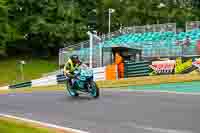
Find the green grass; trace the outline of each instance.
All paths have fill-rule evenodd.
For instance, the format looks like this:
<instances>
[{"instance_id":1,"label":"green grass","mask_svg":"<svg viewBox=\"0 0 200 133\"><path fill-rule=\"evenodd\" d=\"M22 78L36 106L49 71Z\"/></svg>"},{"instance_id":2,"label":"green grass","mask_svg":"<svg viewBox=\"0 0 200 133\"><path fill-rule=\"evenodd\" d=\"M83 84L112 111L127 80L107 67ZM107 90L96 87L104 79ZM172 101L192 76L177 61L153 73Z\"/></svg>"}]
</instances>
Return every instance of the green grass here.
<instances>
[{"instance_id":1,"label":"green grass","mask_svg":"<svg viewBox=\"0 0 200 133\"><path fill-rule=\"evenodd\" d=\"M26 61L26 63L24 66L24 81L25 81L37 78L42 76L42 74L55 71L57 68L58 70L58 63L56 60L56 59L47 60L37 59L29 59L24 61ZM17 64L18 59L14 58L15 59L11 58L13 59L5 59L0 61L0 86L1 86L23 81L21 79L21 74L19 68Z\"/></svg>"},{"instance_id":2,"label":"green grass","mask_svg":"<svg viewBox=\"0 0 200 133\"><path fill-rule=\"evenodd\" d=\"M3 119L0 118L0 132L3 133L56 133L54 132L44 128L39 127L35 127L21 122L14 121Z\"/></svg>"}]
</instances>

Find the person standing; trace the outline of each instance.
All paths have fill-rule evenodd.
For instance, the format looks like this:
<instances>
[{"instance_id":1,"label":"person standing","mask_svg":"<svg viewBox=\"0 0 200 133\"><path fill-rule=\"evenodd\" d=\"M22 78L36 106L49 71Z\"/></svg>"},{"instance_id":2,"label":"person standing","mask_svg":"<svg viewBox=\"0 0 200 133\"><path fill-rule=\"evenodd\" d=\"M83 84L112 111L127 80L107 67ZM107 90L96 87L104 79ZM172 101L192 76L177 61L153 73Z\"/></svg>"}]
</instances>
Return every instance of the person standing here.
<instances>
[{"instance_id":1,"label":"person standing","mask_svg":"<svg viewBox=\"0 0 200 133\"><path fill-rule=\"evenodd\" d=\"M118 78L124 78L124 65L123 58L120 54L116 52L115 55L115 64L117 65L118 71L117 69L118 73Z\"/></svg>"},{"instance_id":2,"label":"person standing","mask_svg":"<svg viewBox=\"0 0 200 133\"><path fill-rule=\"evenodd\" d=\"M200 40L198 40L196 45L197 51L196 50L197 55L200 55Z\"/></svg>"},{"instance_id":3,"label":"person standing","mask_svg":"<svg viewBox=\"0 0 200 133\"><path fill-rule=\"evenodd\" d=\"M187 50L190 45L190 40L191 40L189 36L188 35L184 41L183 40L182 47L182 55L186 55L187 54Z\"/></svg>"}]
</instances>

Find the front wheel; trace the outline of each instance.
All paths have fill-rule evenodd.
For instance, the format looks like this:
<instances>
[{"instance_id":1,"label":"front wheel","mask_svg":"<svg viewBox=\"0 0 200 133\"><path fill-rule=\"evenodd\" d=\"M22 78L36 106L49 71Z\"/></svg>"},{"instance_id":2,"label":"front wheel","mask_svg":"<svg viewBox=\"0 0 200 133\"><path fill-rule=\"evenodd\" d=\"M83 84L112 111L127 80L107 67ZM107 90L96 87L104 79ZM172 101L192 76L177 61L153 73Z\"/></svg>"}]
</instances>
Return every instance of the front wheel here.
<instances>
[{"instance_id":1,"label":"front wheel","mask_svg":"<svg viewBox=\"0 0 200 133\"><path fill-rule=\"evenodd\" d=\"M99 97L99 92L100 94L99 90L100 91L98 86L97 85L93 80L90 84L90 93L92 97L97 98Z\"/></svg>"},{"instance_id":2,"label":"front wheel","mask_svg":"<svg viewBox=\"0 0 200 133\"><path fill-rule=\"evenodd\" d=\"M68 92L69 96L76 97L80 96L79 95L74 89L73 90L67 81L66 85L66 89Z\"/></svg>"}]
</instances>

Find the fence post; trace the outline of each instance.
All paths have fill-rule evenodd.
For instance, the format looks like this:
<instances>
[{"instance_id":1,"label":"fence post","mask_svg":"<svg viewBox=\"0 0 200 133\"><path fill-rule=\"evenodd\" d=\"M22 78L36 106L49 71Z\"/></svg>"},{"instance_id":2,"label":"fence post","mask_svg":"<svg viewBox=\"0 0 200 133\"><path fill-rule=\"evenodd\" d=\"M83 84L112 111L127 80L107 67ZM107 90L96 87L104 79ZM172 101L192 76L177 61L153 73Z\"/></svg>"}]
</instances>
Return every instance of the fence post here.
<instances>
[{"instance_id":1,"label":"fence post","mask_svg":"<svg viewBox=\"0 0 200 133\"><path fill-rule=\"evenodd\" d=\"M101 48L99 48L100 52L100 67L104 66L102 64L103 56L102 52L103 54L102 49L102 45L101 43L99 47Z\"/></svg>"},{"instance_id":2,"label":"fence post","mask_svg":"<svg viewBox=\"0 0 200 133\"><path fill-rule=\"evenodd\" d=\"M92 65L92 61L93 47L93 36L91 32L89 31L86 33L89 35L90 41L90 51L89 62L90 60L89 64L90 68L94 67Z\"/></svg>"}]
</instances>

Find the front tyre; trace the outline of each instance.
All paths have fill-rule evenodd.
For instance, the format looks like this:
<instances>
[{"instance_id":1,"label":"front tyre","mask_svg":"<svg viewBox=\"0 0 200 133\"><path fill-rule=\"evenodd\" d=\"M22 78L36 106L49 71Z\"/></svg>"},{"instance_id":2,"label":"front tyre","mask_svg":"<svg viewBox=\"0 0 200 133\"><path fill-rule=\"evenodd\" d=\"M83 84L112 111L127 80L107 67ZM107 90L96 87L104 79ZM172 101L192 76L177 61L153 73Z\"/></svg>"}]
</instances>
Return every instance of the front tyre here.
<instances>
[{"instance_id":1,"label":"front tyre","mask_svg":"<svg viewBox=\"0 0 200 133\"><path fill-rule=\"evenodd\" d=\"M91 92L90 90L90 95L95 98L98 98L100 94L100 92L99 88L95 82L93 80L90 84L91 89L90 87Z\"/></svg>"},{"instance_id":2,"label":"front tyre","mask_svg":"<svg viewBox=\"0 0 200 133\"><path fill-rule=\"evenodd\" d=\"M76 97L80 96L79 95L74 89L72 89L70 85L68 84L70 83L66 83L66 89L68 92L69 96Z\"/></svg>"}]
</instances>

